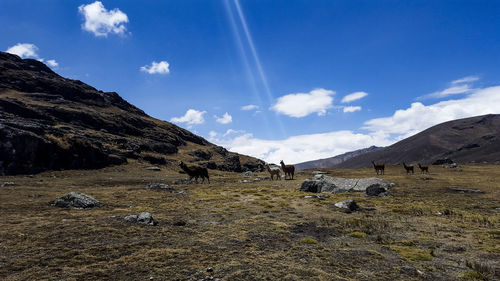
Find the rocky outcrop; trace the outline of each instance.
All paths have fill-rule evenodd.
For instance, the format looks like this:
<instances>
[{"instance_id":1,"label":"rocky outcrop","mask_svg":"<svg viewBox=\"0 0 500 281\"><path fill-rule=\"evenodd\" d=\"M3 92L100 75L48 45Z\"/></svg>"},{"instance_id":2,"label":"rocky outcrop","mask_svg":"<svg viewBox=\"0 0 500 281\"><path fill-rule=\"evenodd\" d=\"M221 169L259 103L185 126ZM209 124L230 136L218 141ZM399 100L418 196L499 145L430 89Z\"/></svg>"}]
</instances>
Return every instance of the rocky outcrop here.
<instances>
[{"instance_id":1,"label":"rocky outcrop","mask_svg":"<svg viewBox=\"0 0 500 281\"><path fill-rule=\"evenodd\" d=\"M395 185L379 178L336 178L324 175L317 175L310 179L306 179L302 184L300 189L301 191L317 193L324 192L333 193L352 192L350 191L366 192L366 189L374 186L381 187L388 189Z\"/></svg>"},{"instance_id":2,"label":"rocky outcrop","mask_svg":"<svg viewBox=\"0 0 500 281\"><path fill-rule=\"evenodd\" d=\"M63 208L90 209L89 208L101 207L101 203L97 200L90 196L82 193L76 192L71 192L52 202L52 205Z\"/></svg>"}]
</instances>

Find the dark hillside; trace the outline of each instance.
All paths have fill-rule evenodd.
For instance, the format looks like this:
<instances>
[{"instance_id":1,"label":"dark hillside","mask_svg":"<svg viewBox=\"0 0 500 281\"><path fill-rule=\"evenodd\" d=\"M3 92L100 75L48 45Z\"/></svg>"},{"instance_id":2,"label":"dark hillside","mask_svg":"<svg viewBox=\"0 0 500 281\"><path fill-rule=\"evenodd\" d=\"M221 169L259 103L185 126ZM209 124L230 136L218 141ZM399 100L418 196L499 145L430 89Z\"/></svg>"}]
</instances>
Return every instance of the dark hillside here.
<instances>
[{"instance_id":1,"label":"dark hillside","mask_svg":"<svg viewBox=\"0 0 500 281\"><path fill-rule=\"evenodd\" d=\"M34 173L46 170L61 169L88 169L101 168L108 165L125 163L128 158L141 159L152 163L174 166L179 159L189 162L195 162L213 169L236 171L258 168L261 161L251 157L239 156L213 144L198 136L171 123L154 119L120 97L117 93L100 91L80 81L61 77L41 62L31 59L22 59L15 55L0 52L0 174Z\"/></svg>"},{"instance_id":2,"label":"dark hillside","mask_svg":"<svg viewBox=\"0 0 500 281\"><path fill-rule=\"evenodd\" d=\"M381 150L364 154L350 159L335 166L337 168L358 168L370 166L372 160L388 164L415 163L421 163L430 164L439 159L449 158L458 163L481 162L495 162L500 161L500 115L495 115L491 114L487 115L455 120L436 125L415 135L396 143Z\"/></svg>"}]
</instances>

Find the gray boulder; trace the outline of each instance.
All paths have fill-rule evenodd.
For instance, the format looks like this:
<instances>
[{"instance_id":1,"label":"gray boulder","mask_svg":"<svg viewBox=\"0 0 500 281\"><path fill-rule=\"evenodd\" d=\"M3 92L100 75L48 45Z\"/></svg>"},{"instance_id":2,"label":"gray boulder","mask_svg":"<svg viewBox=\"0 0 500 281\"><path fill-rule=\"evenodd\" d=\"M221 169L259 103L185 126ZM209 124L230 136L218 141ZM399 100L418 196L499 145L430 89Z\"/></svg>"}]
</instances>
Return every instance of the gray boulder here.
<instances>
[{"instance_id":1,"label":"gray boulder","mask_svg":"<svg viewBox=\"0 0 500 281\"><path fill-rule=\"evenodd\" d=\"M312 178L307 179L303 182L300 189L301 191L318 193L322 192L337 193L357 191L360 192L365 192L369 186L378 186L387 189L391 188L394 184L378 178L336 178L324 175L317 175Z\"/></svg>"},{"instance_id":2,"label":"gray boulder","mask_svg":"<svg viewBox=\"0 0 500 281\"><path fill-rule=\"evenodd\" d=\"M157 225L157 222L149 212L142 212L137 218L137 222L143 224L153 225Z\"/></svg>"},{"instance_id":3,"label":"gray boulder","mask_svg":"<svg viewBox=\"0 0 500 281\"><path fill-rule=\"evenodd\" d=\"M335 203L334 206L341 209L342 210L349 213L360 209L360 208L355 201L351 199L348 199L343 201Z\"/></svg>"},{"instance_id":4,"label":"gray boulder","mask_svg":"<svg viewBox=\"0 0 500 281\"><path fill-rule=\"evenodd\" d=\"M366 194L367 196L378 197L383 197L387 196L387 189L379 184L375 184L366 188Z\"/></svg>"},{"instance_id":5,"label":"gray boulder","mask_svg":"<svg viewBox=\"0 0 500 281\"><path fill-rule=\"evenodd\" d=\"M75 192L71 192L54 201L53 205L57 207L68 208L86 209L91 208L98 207L102 206L100 202L92 197L82 193Z\"/></svg>"}]
</instances>

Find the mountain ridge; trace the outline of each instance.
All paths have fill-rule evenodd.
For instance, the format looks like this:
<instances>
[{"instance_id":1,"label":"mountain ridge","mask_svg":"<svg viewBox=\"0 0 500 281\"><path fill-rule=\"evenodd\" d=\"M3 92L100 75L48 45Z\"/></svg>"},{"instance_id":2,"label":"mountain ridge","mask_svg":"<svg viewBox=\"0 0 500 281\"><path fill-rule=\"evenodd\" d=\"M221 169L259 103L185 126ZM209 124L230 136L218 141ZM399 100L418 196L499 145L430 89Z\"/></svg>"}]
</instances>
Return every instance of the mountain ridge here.
<instances>
[{"instance_id":1,"label":"mountain ridge","mask_svg":"<svg viewBox=\"0 0 500 281\"><path fill-rule=\"evenodd\" d=\"M387 165L400 165L402 162L411 163L433 164L436 160L448 158L458 163L481 162L495 162L500 161L500 114L488 114L473 117L458 119L442 123L431 127L417 134L377 151L371 152L354 157L336 165L332 168L346 168L351 169L371 166L371 161L381 162Z\"/></svg>"}]
</instances>

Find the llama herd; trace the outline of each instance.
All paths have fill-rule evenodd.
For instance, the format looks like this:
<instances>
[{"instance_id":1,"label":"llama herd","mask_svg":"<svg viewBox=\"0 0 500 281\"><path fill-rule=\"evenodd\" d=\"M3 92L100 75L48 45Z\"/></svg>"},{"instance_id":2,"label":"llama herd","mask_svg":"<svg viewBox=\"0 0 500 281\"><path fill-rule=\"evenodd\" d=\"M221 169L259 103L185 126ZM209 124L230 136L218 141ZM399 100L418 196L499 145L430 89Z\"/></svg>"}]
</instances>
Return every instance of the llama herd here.
<instances>
[{"instance_id":1,"label":"llama herd","mask_svg":"<svg viewBox=\"0 0 500 281\"><path fill-rule=\"evenodd\" d=\"M381 163L375 163L373 160L372 163L377 174L378 176L380 172L381 176L382 175L384 174L385 166L385 164ZM407 166L405 162L404 161L402 164L407 174L414 174L414 166L412 165ZM419 163L418 162L418 166L421 171L422 174L427 173L429 173L429 167L427 166L423 166Z\"/></svg>"},{"instance_id":2,"label":"llama herd","mask_svg":"<svg viewBox=\"0 0 500 281\"><path fill-rule=\"evenodd\" d=\"M281 173L283 172L286 181L287 177L293 181L295 169L294 165L286 165L282 159L280 162L280 166L273 164L266 163L265 166L266 169L269 173L272 181L276 176L276 180L281 180ZM180 168L189 176L189 182L194 178L197 184L199 176L204 184L205 178L210 182L207 168L198 166L188 166L181 161L179 164ZM385 175L385 164L372 161L373 166L377 175ZM404 161L402 164L407 174L414 174L414 165L407 165ZM422 174L429 173L429 166L423 166L418 162L418 166Z\"/></svg>"}]
</instances>

